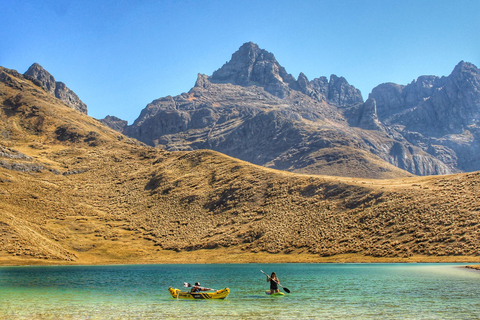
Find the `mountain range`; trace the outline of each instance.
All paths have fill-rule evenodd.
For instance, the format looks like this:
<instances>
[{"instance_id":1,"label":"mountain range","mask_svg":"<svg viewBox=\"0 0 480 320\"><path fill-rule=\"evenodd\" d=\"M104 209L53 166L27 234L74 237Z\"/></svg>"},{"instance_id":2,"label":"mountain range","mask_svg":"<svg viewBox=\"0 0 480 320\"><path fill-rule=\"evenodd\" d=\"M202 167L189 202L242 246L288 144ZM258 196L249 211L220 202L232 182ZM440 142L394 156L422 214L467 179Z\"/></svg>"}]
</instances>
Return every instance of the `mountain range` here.
<instances>
[{"instance_id":1,"label":"mountain range","mask_svg":"<svg viewBox=\"0 0 480 320\"><path fill-rule=\"evenodd\" d=\"M407 85L387 83L375 87L364 102L361 92L341 77L334 75L309 80L302 72L296 79L281 66L273 55L249 41L241 46L228 62L210 76L199 74L194 86L188 93L156 99L146 106L131 126L116 117L101 120L115 129L148 145L162 148L168 151L210 149L256 164L271 168L300 173L376 178L386 178L413 175L435 175L480 170L479 152L480 74L477 67L467 62L460 62L448 77L422 76Z\"/></svg>"},{"instance_id":2,"label":"mountain range","mask_svg":"<svg viewBox=\"0 0 480 320\"><path fill-rule=\"evenodd\" d=\"M476 86L473 65L461 62L451 75L443 78L427 77L406 86L389 85L377 92L378 102L372 97L365 102L345 102L359 99L358 91L341 78L333 76L327 81L295 80L271 60L271 54L262 52L263 56L249 71L237 75L243 58L211 76L199 75L195 87L188 93L155 101L142 112L144 121L148 122L146 115L154 110L166 117L153 117L151 121L162 119L168 129L182 117L189 130L179 125L175 134L164 135L154 141L156 146L176 146L177 152L147 145L110 128L72 105L73 96L59 94L50 88L39 77L0 67L0 264L59 264L259 262L394 261L480 261L478 235L480 204L479 194L480 180L479 172L419 177L399 169L364 147L365 141L399 144L408 130L418 138L429 136L430 141L457 137L458 144L465 130L476 132L471 120L474 111L465 107L476 100L475 92L468 94L458 88L462 80ZM300 174L267 168L237 159L215 151L194 148L201 139L230 147L252 157L262 149L270 156L279 152L271 144L292 146L292 154L279 153L285 162L304 153L313 159L307 168L335 172L338 177ZM444 96L464 102L450 128L420 127L415 122ZM382 106L393 101L413 120L402 122ZM413 98L411 91L431 83L430 98ZM119 129L127 130L126 122L109 116ZM362 176L398 177L394 179L367 179ZM410 154L423 149L407 141L411 146ZM213 129L211 134L205 132L206 123ZM425 151L426 159L438 160ZM268 70L277 71L274 81ZM300 146L294 144L296 140L306 141Z\"/></svg>"}]
</instances>

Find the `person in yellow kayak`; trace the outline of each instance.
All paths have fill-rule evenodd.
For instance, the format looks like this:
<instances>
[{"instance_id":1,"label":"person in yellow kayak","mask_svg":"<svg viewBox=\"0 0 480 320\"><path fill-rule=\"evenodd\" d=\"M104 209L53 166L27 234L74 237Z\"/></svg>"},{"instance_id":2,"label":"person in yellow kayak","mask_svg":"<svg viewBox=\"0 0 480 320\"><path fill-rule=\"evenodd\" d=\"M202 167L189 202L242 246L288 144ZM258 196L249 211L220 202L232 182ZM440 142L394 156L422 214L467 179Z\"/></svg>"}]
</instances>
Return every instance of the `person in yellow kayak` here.
<instances>
[{"instance_id":1,"label":"person in yellow kayak","mask_svg":"<svg viewBox=\"0 0 480 320\"><path fill-rule=\"evenodd\" d=\"M192 287L191 292L193 293L197 293L201 291L207 291L212 290L214 289L201 287L199 282L197 282L196 281L195 286Z\"/></svg>"},{"instance_id":2,"label":"person in yellow kayak","mask_svg":"<svg viewBox=\"0 0 480 320\"><path fill-rule=\"evenodd\" d=\"M270 282L270 294L278 293L279 292L278 285L280 282L278 278L277 277L275 272L272 272L271 276L268 276L267 274L267 282Z\"/></svg>"}]
</instances>

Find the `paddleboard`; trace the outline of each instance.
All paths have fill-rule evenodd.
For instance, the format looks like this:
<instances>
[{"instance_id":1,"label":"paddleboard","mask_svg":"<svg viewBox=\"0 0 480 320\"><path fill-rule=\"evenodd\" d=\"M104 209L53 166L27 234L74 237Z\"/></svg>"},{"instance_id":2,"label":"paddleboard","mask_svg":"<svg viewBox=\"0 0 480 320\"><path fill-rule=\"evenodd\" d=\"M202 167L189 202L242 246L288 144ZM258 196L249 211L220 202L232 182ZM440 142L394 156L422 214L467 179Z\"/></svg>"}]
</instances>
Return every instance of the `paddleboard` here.
<instances>
[{"instance_id":1,"label":"paddleboard","mask_svg":"<svg viewBox=\"0 0 480 320\"><path fill-rule=\"evenodd\" d=\"M275 296L283 296L286 295L282 292L278 292L271 294L269 290L268 290L264 292L268 295Z\"/></svg>"}]
</instances>

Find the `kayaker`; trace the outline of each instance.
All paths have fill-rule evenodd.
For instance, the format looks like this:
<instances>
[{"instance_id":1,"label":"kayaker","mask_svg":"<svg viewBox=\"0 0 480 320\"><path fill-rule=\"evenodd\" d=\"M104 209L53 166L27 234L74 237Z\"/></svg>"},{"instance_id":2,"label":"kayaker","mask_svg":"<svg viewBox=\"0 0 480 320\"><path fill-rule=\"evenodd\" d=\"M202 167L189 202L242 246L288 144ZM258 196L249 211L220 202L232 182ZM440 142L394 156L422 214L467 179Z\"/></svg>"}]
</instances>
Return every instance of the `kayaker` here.
<instances>
[{"instance_id":1,"label":"kayaker","mask_svg":"<svg viewBox=\"0 0 480 320\"><path fill-rule=\"evenodd\" d=\"M197 282L196 281L195 286L192 287L191 292L192 292L196 293L202 291L206 291L213 290L209 288L205 288L201 287L199 282Z\"/></svg>"},{"instance_id":2,"label":"kayaker","mask_svg":"<svg viewBox=\"0 0 480 320\"><path fill-rule=\"evenodd\" d=\"M267 274L267 282L270 282L270 294L278 293L279 292L278 285L280 282L278 278L277 277L275 272L272 272L271 276L268 276Z\"/></svg>"}]
</instances>

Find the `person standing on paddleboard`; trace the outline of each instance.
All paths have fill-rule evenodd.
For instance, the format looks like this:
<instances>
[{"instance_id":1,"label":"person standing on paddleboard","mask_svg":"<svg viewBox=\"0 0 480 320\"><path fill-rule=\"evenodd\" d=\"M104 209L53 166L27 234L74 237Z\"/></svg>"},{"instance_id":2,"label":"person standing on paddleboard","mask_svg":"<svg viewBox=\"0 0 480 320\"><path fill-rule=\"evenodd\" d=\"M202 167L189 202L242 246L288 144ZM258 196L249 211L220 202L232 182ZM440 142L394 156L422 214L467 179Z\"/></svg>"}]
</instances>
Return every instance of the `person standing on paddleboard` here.
<instances>
[{"instance_id":1,"label":"person standing on paddleboard","mask_svg":"<svg viewBox=\"0 0 480 320\"><path fill-rule=\"evenodd\" d=\"M278 278L277 277L275 272L272 272L271 276L268 276L267 274L267 282L270 282L270 294L278 293L279 292L278 285L280 282Z\"/></svg>"}]
</instances>

